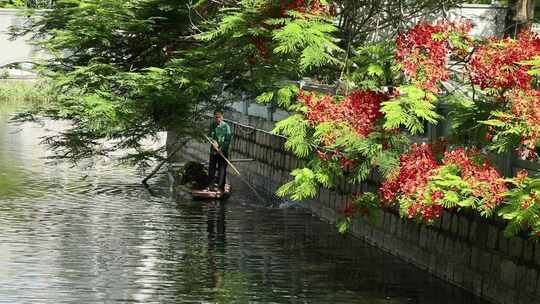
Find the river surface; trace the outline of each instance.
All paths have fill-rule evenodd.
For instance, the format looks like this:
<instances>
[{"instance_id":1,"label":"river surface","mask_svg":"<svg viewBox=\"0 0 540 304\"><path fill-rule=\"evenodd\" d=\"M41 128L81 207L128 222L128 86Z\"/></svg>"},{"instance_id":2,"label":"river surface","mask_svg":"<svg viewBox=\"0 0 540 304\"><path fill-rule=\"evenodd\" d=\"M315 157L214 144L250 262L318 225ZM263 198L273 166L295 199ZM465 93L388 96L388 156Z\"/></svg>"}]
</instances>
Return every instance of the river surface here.
<instances>
[{"instance_id":1,"label":"river surface","mask_svg":"<svg viewBox=\"0 0 540 304\"><path fill-rule=\"evenodd\" d=\"M54 133L62 128L62 123L12 125L6 121L14 109L13 105L0 104L0 303L314 303L350 303L373 304L385 303L454 304L484 303L462 290L445 283L398 259L351 237L339 235L335 228L298 209L281 209L262 206L237 190L226 203L212 202L174 201L169 197L167 179L162 175L152 181L153 194L140 185L141 174L132 167L115 165L113 161L107 159L74 166L68 163L45 159L52 154L39 144L41 136Z\"/></svg>"}]
</instances>

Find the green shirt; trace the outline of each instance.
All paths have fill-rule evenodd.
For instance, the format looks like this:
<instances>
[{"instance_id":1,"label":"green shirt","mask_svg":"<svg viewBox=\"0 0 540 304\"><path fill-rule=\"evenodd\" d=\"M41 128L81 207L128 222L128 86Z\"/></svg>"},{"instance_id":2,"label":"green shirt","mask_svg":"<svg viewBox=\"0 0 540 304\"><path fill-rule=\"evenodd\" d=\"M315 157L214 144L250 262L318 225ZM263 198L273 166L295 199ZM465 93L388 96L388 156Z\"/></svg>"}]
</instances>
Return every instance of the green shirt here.
<instances>
[{"instance_id":1,"label":"green shirt","mask_svg":"<svg viewBox=\"0 0 540 304\"><path fill-rule=\"evenodd\" d=\"M228 153L229 148L232 136L231 127L225 122L223 121L218 125L213 121L210 127L210 137L215 140L218 144L220 150L224 153ZM211 146L211 152L215 153L215 151Z\"/></svg>"}]
</instances>

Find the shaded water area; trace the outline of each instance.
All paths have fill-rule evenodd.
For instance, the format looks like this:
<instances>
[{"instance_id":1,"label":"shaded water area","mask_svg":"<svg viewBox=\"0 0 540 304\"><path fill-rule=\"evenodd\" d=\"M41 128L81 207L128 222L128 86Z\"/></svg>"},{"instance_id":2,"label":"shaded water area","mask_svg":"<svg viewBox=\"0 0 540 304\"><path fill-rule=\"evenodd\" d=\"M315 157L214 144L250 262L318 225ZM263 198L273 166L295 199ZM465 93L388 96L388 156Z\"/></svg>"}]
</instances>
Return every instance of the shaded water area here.
<instances>
[{"instance_id":1,"label":"shaded water area","mask_svg":"<svg viewBox=\"0 0 540 304\"><path fill-rule=\"evenodd\" d=\"M114 166L111 160L96 161L92 167L81 164L74 167L67 163L43 159L50 154L39 142L39 137L59 130L62 126L58 123L7 125L7 116L14 110L12 106L0 104L0 303L110 303L114 302L157 303L401 303L441 304L483 303L468 293L445 283L375 248L352 238L339 235L333 227L298 209L282 209L265 206L253 201L245 191L237 190L226 203L214 202L172 201L165 176L153 180L153 195L140 185L141 175L133 168L126 166Z\"/></svg>"}]
</instances>

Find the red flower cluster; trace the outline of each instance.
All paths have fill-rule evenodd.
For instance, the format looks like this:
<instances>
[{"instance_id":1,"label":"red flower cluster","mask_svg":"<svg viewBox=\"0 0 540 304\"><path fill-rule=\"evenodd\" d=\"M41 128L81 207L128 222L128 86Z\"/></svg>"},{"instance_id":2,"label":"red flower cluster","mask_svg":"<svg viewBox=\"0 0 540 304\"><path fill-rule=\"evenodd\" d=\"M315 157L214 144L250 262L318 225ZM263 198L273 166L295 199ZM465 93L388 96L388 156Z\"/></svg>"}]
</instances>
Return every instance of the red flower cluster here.
<instances>
[{"instance_id":1,"label":"red flower cluster","mask_svg":"<svg viewBox=\"0 0 540 304\"><path fill-rule=\"evenodd\" d=\"M416 217L420 217L426 222L440 217L444 209L445 208L441 205L436 204L426 205L418 202L413 204L408 208L407 212L407 216L411 219Z\"/></svg>"},{"instance_id":2,"label":"red flower cluster","mask_svg":"<svg viewBox=\"0 0 540 304\"><path fill-rule=\"evenodd\" d=\"M303 103L308 107L308 111L305 115L312 125L316 125L321 123L328 122L336 121L341 122L342 116L335 110L338 106L334 101L332 96L328 95L325 95L320 98L313 93L301 91L297 97L299 101Z\"/></svg>"},{"instance_id":3,"label":"red flower cluster","mask_svg":"<svg viewBox=\"0 0 540 304\"><path fill-rule=\"evenodd\" d=\"M403 195L410 196L414 194L418 194L420 189L426 185L429 177L435 175L435 169L439 167L435 159L430 145L424 144L421 145L413 144L410 150L407 154L401 155L399 172L392 178L384 182L381 187L380 190L383 202L389 203L395 200L398 195Z\"/></svg>"},{"instance_id":4,"label":"red flower cluster","mask_svg":"<svg viewBox=\"0 0 540 304\"><path fill-rule=\"evenodd\" d=\"M515 119L523 121L526 125L529 132L523 135L521 143L523 147L534 152L537 142L540 138L540 90L529 89L525 90L512 90L505 94L505 96L512 106L512 112L515 118Z\"/></svg>"},{"instance_id":5,"label":"red flower cluster","mask_svg":"<svg viewBox=\"0 0 540 304\"><path fill-rule=\"evenodd\" d=\"M515 178L516 182L521 183L525 182L524 181L528 176L528 171L524 169L522 169L518 171Z\"/></svg>"},{"instance_id":6,"label":"red flower cluster","mask_svg":"<svg viewBox=\"0 0 540 304\"><path fill-rule=\"evenodd\" d=\"M260 36L253 36L249 38L249 43L250 43L255 46L256 50L257 48L257 53L255 53L251 54L248 58L248 63L252 65L254 65L258 63L258 59L261 58L265 61L269 62L270 60L269 49L268 51L267 45L268 41L264 38Z\"/></svg>"},{"instance_id":7,"label":"red flower cluster","mask_svg":"<svg viewBox=\"0 0 540 304\"><path fill-rule=\"evenodd\" d=\"M425 203L424 196L428 194L426 187L430 177L436 174L436 170L439 166L434 158L431 146L426 144L419 145L413 144L409 152L400 158L400 168L399 172L394 178L384 182L380 190L383 202L388 203L395 200L399 196L404 196L412 199L411 204L405 204L406 212L408 218L420 218L427 222L440 217L445 207L436 203L444 196L442 192L438 191L431 194L432 203L428 204Z\"/></svg>"},{"instance_id":8,"label":"red flower cluster","mask_svg":"<svg viewBox=\"0 0 540 304\"><path fill-rule=\"evenodd\" d=\"M467 42L471 40L467 35L472 26L470 22L458 22L440 21L434 25L424 22L418 23L408 31L399 35L396 41L397 47L396 60L403 65L404 73L412 78L415 83L420 87L431 92L438 93L438 84L442 81L446 81L449 76L447 67L448 57L451 51L458 50L453 47L448 39L451 33L455 33L461 37Z\"/></svg>"},{"instance_id":9,"label":"red flower cluster","mask_svg":"<svg viewBox=\"0 0 540 304\"><path fill-rule=\"evenodd\" d=\"M384 94L371 91L356 91L346 98L340 105L341 114L346 120L349 126L355 130L360 135L364 137L368 136L373 130L374 123L383 115L380 111L381 103L389 98Z\"/></svg>"},{"instance_id":10,"label":"red flower cluster","mask_svg":"<svg viewBox=\"0 0 540 304\"><path fill-rule=\"evenodd\" d=\"M269 53L267 48L266 45L266 41L263 37L257 36L250 38L250 42L255 46L258 51L260 56L264 58L268 58L269 57Z\"/></svg>"},{"instance_id":11,"label":"red flower cluster","mask_svg":"<svg viewBox=\"0 0 540 304\"><path fill-rule=\"evenodd\" d=\"M347 202L346 202L344 207L342 209L341 207L340 213L342 214L346 217L351 217L351 218L355 216L358 210L357 206L353 202L349 201Z\"/></svg>"},{"instance_id":12,"label":"red flower cluster","mask_svg":"<svg viewBox=\"0 0 540 304\"><path fill-rule=\"evenodd\" d=\"M539 157L538 153L533 149L531 149L527 147L523 144L524 142L528 142L531 140L529 139L522 139L522 144L522 145L515 149L516 154L518 158L525 160L528 160L533 161L538 159Z\"/></svg>"},{"instance_id":13,"label":"red flower cluster","mask_svg":"<svg viewBox=\"0 0 540 304\"><path fill-rule=\"evenodd\" d=\"M335 16L336 12L335 4L327 5L322 4L320 0L281 0L281 11L283 16L287 10L295 10L299 12L305 13L309 12L309 13L317 15L317 14L326 13Z\"/></svg>"},{"instance_id":14,"label":"red flower cluster","mask_svg":"<svg viewBox=\"0 0 540 304\"><path fill-rule=\"evenodd\" d=\"M398 174L381 185L380 192L383 202L388 203L398 200L402 211L410 218L417 218L427 222L440 217L444 208L441 200L444 199L446 191L455 192L459 195L471 196L482 201L482 205L474 207L487 211L491 211L502 202L504 195L508 190L504 181L498 171L485 160L477 161L482 158L477 150L467 150L462 148L449 152L445 152L442 164L436 163L431 146L425 144L419 145L414 144L408 153L402 156L400 160L400 166ZM450 165L457 166L459 170L459 176L467 184L465 192L452 188L446 189L434 182L445 167Z\"/></svg>"},{"instance_id":15,"label":"red flower cluster","mask_svg":"<svg viewBox=\"0 0 540 304\"><path fill-rule=\"evenodd\" d=\"M478 85L483 89L487 88L502 89L516 88L527 89L531 89L531 84L532 76L527 73L532 66L518 64L518 62L529 60L540 54L540 37L536 34L530 31L525 31L518 34L517 39L507 38L502 39L496 38L491 38L488 43L479 47L473 55L468 65L472 75L472 82Z\"/></svg>"},{"instance_id":16,"label":"red flower cluster","mask_svg":"<svg viewBox=\"0 0 540 304\"><path fill-rule=\"evenodd\" d=\"M298 100L302 103L306 105L308 109L305 116L312 126L327 122L346 125L360 137L367 137L374 129L375 124L383 115L380 111L380 107L382 102L388 99L387 95L371 91L357 91L353 93L340 102L335 102L332 96L326 95L320 97L313 93L301 91L298 96ZM326 161L333 159L339 161L340 166L345 170L351 170L357 166L356 161L349 159L345 154L338 150L329 152L323 151L317 151L317 155L321 160ZM329 133L326 137L321 139L321 143L325 146L329 146L335 143L335 134Z\"/></svg>"},{"instance_id":17,"label":"red flower cluster","mask_svg":"<svg viewBox=\"0 0 540 304\"><path fill-rule=\"evenodd\" d=\"M486 210L491 210L501 203L504 197L504 193L509 191L500 173L485 159L479 163L473 159L481 157L479 151L474 149L468 149L460 148L450 152L446 152L443 161L444 165L452 164L457 165L460 169L461 178L468 183L473 192L472 195L479 198L482 198L484 203L482 208Z\"/></svg>"},{"instance_id":18,"label":"red flower cluster","mask_svg":"<svg viewBox=\"0 0 540 304\"><path fill-rule=\"evenodd\" d=\"M355 91L341 102L336 103L331 96L326 95L319 99L313 94L302 92L299 95L299 100L307 106L308 110L305 117L310 121L313 126L324 122L344 123L357 133L360 137L366 137L371 133L377 120L383 116L380 111L381 103L389 98L386 94L370 91Z\"/></svg>"},{"instance_id":19,"label":"red flower cluster","mask_svg":"<svg viewBox=\"0 0 540 304\"><path fill-rule=\"evenodd\" d=\"M468 64L471 72L471 81L484 89L490 89L489 93L506 102L511 106L512 113L505 117L496 117L507 126L514 126L522 129L520 146L515 150L521 159L536 159L538 155L535 150L540 138L540 91L533 88L533 76L528 73L533 66L521 63L540 55L540 37L535 33L527 30L520 33L516 39L507 38L501 39L493 38L486 44L478 48ZM493 136L490 132L485 139L492 140ZM493 127L495 133L499 130Z\"/></svg>"}]
</instances>

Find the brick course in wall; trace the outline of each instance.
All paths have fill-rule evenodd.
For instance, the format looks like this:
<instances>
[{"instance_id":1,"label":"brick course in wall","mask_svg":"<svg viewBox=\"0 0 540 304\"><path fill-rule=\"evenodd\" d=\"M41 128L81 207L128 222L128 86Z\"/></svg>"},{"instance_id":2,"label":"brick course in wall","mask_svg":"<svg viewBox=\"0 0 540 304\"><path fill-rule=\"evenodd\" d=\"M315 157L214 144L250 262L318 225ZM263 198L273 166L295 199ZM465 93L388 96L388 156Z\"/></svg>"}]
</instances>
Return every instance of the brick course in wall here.
<instances>
[{"instance_id":1,"label":"brick course in wall","mask_svg":"<svg viewBox=\"0 0 540 304\"><path fill-rule=\"evenodd\" d=\"M432 226L426 226L399 217L395 210L380 210L379 219L376 223L371 223L361 218L354 220L350 228L350 233L363 240L403 259L451 283L462 287L497 304L540 303L540 243L532 242L522 237L507 238L503 235L504 223L499 220L484 219L474 214L444 212L442 217ZM234 132L234 139L231 146L232 158L253 158L253 162L236 164L246 179L256 187L271 194L281 185L290 179L290 172L302 163L290 153L283 150L284 138L238 123L230 122ZM333 225L339 219L339 211L347 200L349 194L364 190L372 190L374 185L358 185L348 186L344 181L334 192L322 188L315 199L303 203L311 212ZM193 142L183 150L183 157L207 162L209 146L205 143Z\"/></svg>"}]
</instances>

